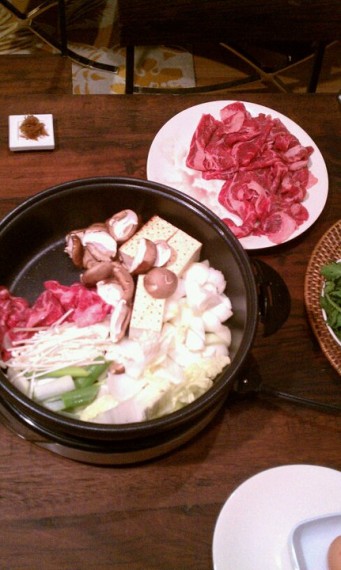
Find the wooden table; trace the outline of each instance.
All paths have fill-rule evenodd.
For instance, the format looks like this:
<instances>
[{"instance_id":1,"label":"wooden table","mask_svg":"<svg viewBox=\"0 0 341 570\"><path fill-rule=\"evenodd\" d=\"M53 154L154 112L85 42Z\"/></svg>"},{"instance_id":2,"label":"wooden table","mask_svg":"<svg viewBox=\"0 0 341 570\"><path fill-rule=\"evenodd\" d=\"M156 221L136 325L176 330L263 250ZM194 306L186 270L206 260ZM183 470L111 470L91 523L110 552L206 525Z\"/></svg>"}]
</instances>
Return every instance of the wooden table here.
<instances>
[{"instance_id":1,"label":"wooden table","mask_svg":"<svg viewBox=\"0 0 341 570\"><path fill-rule=\"evenodd\" d=\"M205 431L183 447L166 456L140 465L119 467L102 467L77 463L49 452L20 439L0 425L0 536L0 567L7 570L35 569L100 570L108 569L151 570L209 570L212 566L211 546L215 522L225 500L247 478L265 469L286 464L305 463L341 469L341 437L340 416L278 400L252 397L244 399L230 397L223 409ZM156 132L172 116L186 107L209 100L207 96L30 96L18 98L0 97L0 217L27 197L55 184L73 179L97 175L126 175L145 178L147 152ZM315 141L324 156L330 176L330 190L327 204L318 221L303 235L294 241L257 256L277 270L287 283L292 299L291 315L277 334L264 338L259 327L246 377L259 373L266 384L306 397L341 404L341 379L322 353L306 319L303 296L304 277L309 256L318 239L341 215L341 113L334 95L234 95L234 98L260 103L285 114L302 126ZM55 122L56 150L14 154L8 150L7 115L27 113L53 113Z\"/></svg>"}]
</instances>

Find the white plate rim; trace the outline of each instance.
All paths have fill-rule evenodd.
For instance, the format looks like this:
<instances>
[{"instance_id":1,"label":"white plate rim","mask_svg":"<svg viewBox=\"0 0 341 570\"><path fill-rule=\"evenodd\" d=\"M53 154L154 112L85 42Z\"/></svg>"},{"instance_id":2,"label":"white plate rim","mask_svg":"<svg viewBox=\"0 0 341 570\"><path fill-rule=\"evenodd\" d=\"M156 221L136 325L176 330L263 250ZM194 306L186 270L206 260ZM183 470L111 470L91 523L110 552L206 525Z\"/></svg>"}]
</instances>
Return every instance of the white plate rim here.
<instances>
[{"instance_id":1,"label":"white plate rim","mask_svg":"<svg viewBox=\"0 0 341 570\"><path fill-rule=\"evenodd\" d=\"M218 100L198 104L183 110L175 115L162 126L155 136L151 144L147 158L146 171L148 180L167 185L179 190L174 183L168 181L165 173L171 172L173 163L162 150L164 141L176 136L176 143L188 148L193 134L201 116L205 113L210 113L218 119L219 112L224 106L236 102L236 100ZM284 243L288 242L302 234L316 221L323 211L328 197L329 185L328 171L322 155L316 144L306 131L290 118L271 108L251 102L241 101L249 112L254 116L260 113L270 114L274 118L280 119L290 132L295 135L304 146L312 146L314 151L310 158L310 171L318 178L318 182L309 189L305 205L309 212L308 220L301 224L289 238ZM277 246L265 236L248 236L239 240L245 250L257 250ZM320 188L317 201L311 193L317 185ZM226 211L226 218L233 216Z\"/></svg>"},{"instance_id":2,"label":"white plate rim","mask_svg":"<svg viewBox=\"0 0 341 570\"><path fill-rule=\"evenodd\" d=\"M292 529L301 521L318 516L327 515L341 509L341 471L324 466L304 464L291 464L269 468L254 475L247 479L233 491L221 509L214 528L212 550L214 570L230 570L234 568L241 570L255 570L254 562L257 555L257 566L263 570L293 570L290 549L290 540ZM253 561L250 566L247 548L248 544L253 547L252 553ZM282 499L273 504L273 498L279 490L283 495ZM272 516L268 516L265 497L272 502L270 508ZM293 495L291 501L286 493L289 488ZM253 536L247 535L252 527ZM245 500L249 506L245 510ZM239 548L243 543L243 550ZM262 513L259 518L259 509Z\"/></svg>"}]
</instances>

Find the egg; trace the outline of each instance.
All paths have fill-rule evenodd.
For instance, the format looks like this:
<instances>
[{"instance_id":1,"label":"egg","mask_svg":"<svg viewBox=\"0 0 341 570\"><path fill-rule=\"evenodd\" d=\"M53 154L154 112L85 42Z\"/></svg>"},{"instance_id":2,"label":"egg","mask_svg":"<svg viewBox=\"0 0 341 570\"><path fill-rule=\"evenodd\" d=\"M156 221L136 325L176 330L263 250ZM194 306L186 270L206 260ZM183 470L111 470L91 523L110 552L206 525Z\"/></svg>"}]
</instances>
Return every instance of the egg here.
<instances>
[{"instance_id":1,"label":"egg","mask_svg":"<svg viewBox=\"0 0 341 570\"><path fill-rule=\"evenodd\" d=\"M341 570L341 535L337 537L336 537L331 544L328 550L328 570Z\"/></svg>"}]
</instances>

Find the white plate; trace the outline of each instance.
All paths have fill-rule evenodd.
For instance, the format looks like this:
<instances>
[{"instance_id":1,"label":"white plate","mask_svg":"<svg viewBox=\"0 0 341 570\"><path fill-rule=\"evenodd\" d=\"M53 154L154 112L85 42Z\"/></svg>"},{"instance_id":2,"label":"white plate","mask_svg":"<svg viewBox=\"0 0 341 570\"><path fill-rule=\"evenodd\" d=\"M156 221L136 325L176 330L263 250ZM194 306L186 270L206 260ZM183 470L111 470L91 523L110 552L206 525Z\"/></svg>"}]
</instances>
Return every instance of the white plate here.
<instances>
[{"instance_id":1,"label":"white plate","mask_svg":"<svg viewBox=\"0 0 341 570\"><path fill-rule=\"evenodd\" d=\"M234 491L221 510L215 527L213 541L213 554L214 570L294 570L290 552L292 530L301 521L311 518L341 511L341 472L329 468L310 465L286 465L264 471L250 478Z\"/></svg>"},{"instance_id":2,"label":"white plate","mask_svg":"<svg viewBox=\"0 0 341 570\"><path fill-rule=\"evenodd\" d=\"M157 133L150 147L147 162L147 178L152 181L158 182L169 186L195 197L200 187L216 189L217 193L212 195L218 195L223 183L221 180L203 181L200 173L186 167L185 162L193 135L201 117L205 113L210 113L218 120L221 108L235 101L213 101L191 107L179 113L169 120ZM292 120L272 109L257 104L244 102L246 109L254 116L264 113L281 120L291 133L296 136L303 146L312 146L314 150L310 158L309 170L318 180L316 184L310 188L304 204L310 214L307 221L300 225L287 241L291 240L304 232L313 224L323 211L328 195L328 175L326 166L320 151L314 142L304 130ZM246 250L267 248L276 245L265 236L248 236L239 240ZM220 218L232 218L238 225L239 218L228 212L216 199L210 203L206 203ZM193 187L197 189L193 192Z\"/></svg>"}]
</instances>

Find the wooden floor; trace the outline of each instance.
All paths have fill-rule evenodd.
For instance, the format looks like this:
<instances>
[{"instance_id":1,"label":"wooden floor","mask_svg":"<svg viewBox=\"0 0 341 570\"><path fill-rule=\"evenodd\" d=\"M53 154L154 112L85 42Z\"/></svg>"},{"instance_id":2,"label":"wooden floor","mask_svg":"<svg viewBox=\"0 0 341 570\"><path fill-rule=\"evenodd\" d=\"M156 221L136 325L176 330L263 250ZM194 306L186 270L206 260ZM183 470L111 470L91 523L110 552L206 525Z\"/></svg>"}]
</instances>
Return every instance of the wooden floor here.
<instances>
[{"instance_id":1,"label":"wooden floor","mask_svg":"<svg viewBox=\"0 0 341 570\"><path fill-rule=\"evenodd\" d=\"M41 53L30 55L17 55L13 54L0 56L1 73L0 78L0 94L18 95L44 93L58 94L67 93L72 93L72 66L70 60L57 54L53 55ZM194 64L197 86L220 83L241 78L252 73L252 69L243 63L226 49L220 46L215 46L203 52L194 51ZM328 92L337 93L341 91L341 42L335 42L327 48L325 55L317 92ZM290 92L305 92L310 75L312 62L310 59L293 68L281 77ZM257 82L227 90L219 90L219 93L226 92L230 93L235 91L242 92L255 91L260 92L279 91L273 84Z\"/></svg>"}]
</instances>

